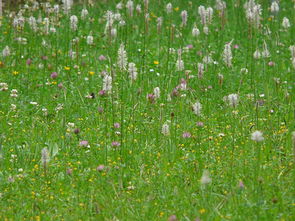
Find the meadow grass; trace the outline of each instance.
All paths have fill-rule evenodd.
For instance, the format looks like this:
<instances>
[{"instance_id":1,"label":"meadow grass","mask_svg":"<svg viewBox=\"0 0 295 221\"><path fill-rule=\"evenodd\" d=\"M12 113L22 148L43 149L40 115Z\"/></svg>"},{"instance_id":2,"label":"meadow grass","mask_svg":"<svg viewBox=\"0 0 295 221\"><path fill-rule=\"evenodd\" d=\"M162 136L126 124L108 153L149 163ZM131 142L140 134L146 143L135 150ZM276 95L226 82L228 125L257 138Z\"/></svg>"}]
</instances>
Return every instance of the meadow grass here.
<instances>
[{"instance_id":1,"label":"meadow grass","mask_svg":"<svg viewBox=\"0 0 295 221\"><path fill-rule=\"evenodd\" d=\"M54 2L37 6L31 1L16 11L5 10L0 21L0 48L3 52L0 58L0 123L1 134L0 141L0 220L246 220L295 220L295 177L294 170L295 138L291 131L295 131L294 110L295 48L295 19L294 4L291 0L279 2L279 12L271 8L271 1L256 0L256 4L261 4L260 25L247 19L243 0L227 1L224 9L217 9L214 0L192 1L172 0L171 12L167 13L167 1L152 0L148 1L134 1L132 17L124 0L120 9L119 1L85 1L83 5L77 4L65 11L61 4L58 12ZM200 5L213 8L212 22L205 9L205 25L198 9ZM130 63L134 63L137 69L137 77L130 78ZM282 27L283 17L289 18L290 27ZM84 7L90 13L82 19L81 12ZM193 27L199 28L199 33L192 35ZM72 15L76 15L78 20L76 28L74 19ZM203 30L206 25L209 31L206 35ZM161 16L163 25L157 25ZM230 52L225 52L226 43ZM185 23L185 16L184 9L188 16Z\"/></svg>"}]
</instances>

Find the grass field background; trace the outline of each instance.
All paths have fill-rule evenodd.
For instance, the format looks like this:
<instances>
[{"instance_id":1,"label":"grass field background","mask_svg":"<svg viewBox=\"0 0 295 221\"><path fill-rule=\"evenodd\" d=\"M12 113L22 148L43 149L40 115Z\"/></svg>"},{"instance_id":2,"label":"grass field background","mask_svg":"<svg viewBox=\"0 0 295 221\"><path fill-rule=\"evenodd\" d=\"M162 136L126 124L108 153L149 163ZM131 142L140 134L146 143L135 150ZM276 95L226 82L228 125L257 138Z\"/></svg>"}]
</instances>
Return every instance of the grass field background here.
<instances>
[{"instance_id":1,"label":"grass field background","mask_svg":"<svg viewBox=\"0 0 295 221\"><path fill-rule=\"evenodd\" d=\"M278 2L279 10L268 1L249 1L261 6L261 12L254 23L247 19L246 0L226 1L226 8L218 6L215 1L171 1L171 12L167 1L150 0L133 2L121 1L122 7L115 1L98 2L73 5L65 11L62 4L57 7L54 2L37 6L32 0L15 12L5 10L0 21L0 49L2 53L0 57L0 154L0 220L247 220L295 220L295 176L294 171L295 137L294 104L295 48L295 4L292 0ZM205 7L205 19L202 24L202 13L201 4ZM290 26L283 24L284 18L288 18Z\"/></svg>"}]
</instances>

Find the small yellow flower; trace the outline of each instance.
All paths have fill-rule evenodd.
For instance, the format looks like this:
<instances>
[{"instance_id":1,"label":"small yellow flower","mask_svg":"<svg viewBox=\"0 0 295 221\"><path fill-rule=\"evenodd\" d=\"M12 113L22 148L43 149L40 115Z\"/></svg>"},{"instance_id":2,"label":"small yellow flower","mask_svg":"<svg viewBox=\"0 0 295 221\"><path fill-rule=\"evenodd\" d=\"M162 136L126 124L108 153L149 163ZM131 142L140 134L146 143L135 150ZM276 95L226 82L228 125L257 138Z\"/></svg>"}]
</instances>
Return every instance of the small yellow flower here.
<instances>
[{"instance_id":1,"label":"small yellow flower","mask_svg":"<svg viewBox=\"0 0 295 221\"><path fill-rule=\"evenodd\" d=\"M201 214L203 214L207 211L203 208L199 210L200 215Z\"/></svg>"},{"instance_id":2,"label":"small yellow flower","mask_svg":"<svg viewBox=\"0 0 295 221\"><path fill-rule=\"evenodd\" d=\"M159 61L155 60L154 63L156 65L160 64L159 63Z\"/></svg>"},{"instance_id":3,"label":"small yellow flower","mask_svg":"<svg viewBox=\"0 0 295 221\"><path fill-rule=\"evenodd\" d=\"M151 17L156 18L158 17L152 12L151 13Z\"/></svg>"},{"instance_id":4,"label":"small yellow flower","mask_svg":"<svg viewBox=\"0 0 295 221\"><path fill-rule=\"evenodd\" d=\"M163 217L164 213L165 212L160 212L159 215L161 217Z\"/></svg>"},{"instance_id":5,"label":"small yellow flower","mask_svg":"<svg viewBox=\"0 0 295 221\"><path fill-rule=\"evenodd\" d=\"M177 12L178 10L179 12L179 7L177 7L173 9Z\"/></svg>"},{"instance_id":6,"label":"small yellow flower","mask_svg":"<svg viewBox=\"0 0 295 221\"><path fill-rule=\"evenodd\" d=\"M20 72L14 71L13 70L13 75L18 75L19 73Z\"/></svg>"},{"instance_id":7,"label":"small yellow flower","mask_svg":"<svg viewBox=\"0 0 295 221\"><path fill-rule=\"evenodd\" d=\"M89 75L91 75L91 76L95 74L95 72L91 71L89 71Z\"/></svg>"},{"instance_id":8,"label":"small yellow flower","mask_svg":"<svg viewBox=\"0 0 295 221\"><path fill-rule=\"evenodd\" d=\"M70 67L66 67L68 66L64 67L65 70L70 70Z\"/></svg>"}]
</instances>

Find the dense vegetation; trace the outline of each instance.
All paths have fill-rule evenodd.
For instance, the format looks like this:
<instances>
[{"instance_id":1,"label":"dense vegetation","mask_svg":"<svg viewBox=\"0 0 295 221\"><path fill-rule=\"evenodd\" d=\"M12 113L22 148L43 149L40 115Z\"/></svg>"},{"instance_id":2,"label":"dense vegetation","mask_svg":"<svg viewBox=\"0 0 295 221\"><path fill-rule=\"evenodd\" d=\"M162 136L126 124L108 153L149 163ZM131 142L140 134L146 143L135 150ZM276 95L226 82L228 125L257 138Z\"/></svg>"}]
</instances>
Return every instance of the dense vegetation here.
<instances>
[{"instance_id":1,"label":"dense vegetation","mask_svg":"<svg viewBox=\"0 0 295 221\"><path fill-rule=\"evenodd\" d=\"M294 95L295 57L295 16L294 1L230 1L210 0L190 1L174 0L170 3L158 0L132 1L110 1L106 4L100 1L86 1L81 5L74 5L68 0L60 4L28 1L16 12L6 10L0 21L0 94L1 98L0 107L0 220L249 220L295 220L295 176L294 172L295 148Z\"/></svg>"}]
</instances>

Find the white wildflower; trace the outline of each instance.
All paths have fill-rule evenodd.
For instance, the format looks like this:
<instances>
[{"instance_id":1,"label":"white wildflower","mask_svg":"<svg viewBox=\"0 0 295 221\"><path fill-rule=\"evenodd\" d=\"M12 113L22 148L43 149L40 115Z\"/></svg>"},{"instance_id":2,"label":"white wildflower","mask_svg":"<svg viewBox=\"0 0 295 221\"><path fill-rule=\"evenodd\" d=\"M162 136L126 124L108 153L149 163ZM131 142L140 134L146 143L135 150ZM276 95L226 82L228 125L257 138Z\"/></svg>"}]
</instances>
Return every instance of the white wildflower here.
<instances>
[{"instance_id":1,"label":"white wildflower","mask_svg":"<svg viewBox=\"0 0 295 221\"><path fill-rule=\"evenodd\" d=\"M87 36L87 44L89 45L93 45L93 39L94 39L92 35L88 35L90 36Z\"/></svg>"},{"instance_id":2,"label":"white wildflower","mask_svg":"<svg viewBox=\"0 0 295 221\"><path fill-rule=\"evenodd\" d=\"M77 24L78 26L78 17L76 15L72 15L70 18L70 26L73 31L76 31L78 27Z\"/></svg>"},{"instance_id":3,"label":"white wildflower","mask_svg":"<svg viewBox=\"0 0 295 221\"><path fill-rule=\"evenodd\" d=\"M154 87L153 94L154 92L155 99L161 98L160 97L160 89L161 88L157 87L155 89Z\"/></svg>"},{"instance_id":4,"label":"white wildflower","mask_svg":"<svg viewBox=\"0 0 295 221\"><path fill-rule=\"evenodd\" d=\"M166 6L166 10L168 14L172 12L172 7L173 7L171 3L168 3Z\"/></svg>"},{"instance_id":5,"label":"white wildflower","mask_svg":"<svg viewBox=\"0 0 295 221\"><path fill-rule=\"evenodd\" d=\"M229 67L233 66L232 65L232 60L233 56L232 58L231 44L232 42L225 44L223 54L223 60L225 64Z\"/></svg>"},{"instance_id":6,"label":"white wildflower","mask_svg":"<svg viewBox=\"0 0 295 221\"><path fill-rule=\"evenodd\" d=\"M182 22L182 27L186 26L187 24L187 20L188 14L186 10L184 10L181 12Z\"/></svg>"},{"instance_id":7,"label":"white wildflower","mask_svg":"<svg viewBox=\"0 0 295 221\"><path fill-rule=\"evenodd\" d=\"M200 32L198 28L196 27L195 26L192 30L192 33L193 37L196 37L200 35Z\"/></svg>"},{"instance_id":8,"label":"white wildflower","mask_svg":"<svg viewBox=\"0 0 295 221\"><path fill-rule=\"evenodd\" d=\"M87 9L83 8L85 9L82 9L81 14L81 19L84 20L86 19L89 13Z\"/></svg>"},{"instance_id":9,"label":"white wildflower","mask_svg":"<svg viewBox=\"0 0 295 221\"><path fill-rule=\"evenodd\" d=\"M196 114L198 117L201 113L202 106L201 103L197 101L196 103L192 105L193 110L194 114Z\"/></svg>"},{"instance_id":10,"label":"white wildflower","mask_svg":"<svg viewBox=\"0 0 295 221\"><path fill-rule=\"evenodd\" d=\"M128 63L127 60L127 54L124 47L124 44L122 43L119 48L118 52L118 56L117 65L118 67L121 71L126 70L127 64Z\"/></svg>"},{"instance_id":11,"label":"white wildflower","mask_svg":"<svg viewBox=\"0 0 295 221\"><path fill-rule=\"evenodd\" d=\"M133 81L135 81L137 78L137 73L138 75L137 70L135 63L129 63L128 66L128 70L130 79Z\"/></svg>"},{"instance_id":12,"label":"white wildflower","mask_svg":"<svg viewBox=\"0 0 295 221\"><path fill-rule=\"evenodd\" d=\"M261 58L261 54L259 50L258 49L254 52L253 56L256 60L257 59Z\"/></svg>"},{"instance_id":13,"label":"white wildflower","mask_svg":"<svg viewBox=\"0 0 295 221\"><path fill-rule=\"evenodd\" d=\"M210 174L208 170L204 170L201 178L200 181L201 184L204 185L210 184L212 181L211 177L210 179Z\"/></svg>"},{"instance_id":14,"label":"white wildflower","mask_svg":"<svg viewBox=\"0 0 295 221\"><path fill-rule=\"evenodd\" d=\"M251 134L251 138L253 141L260 142L264 140L263 133L259 131L256 131Z\"/></svg>"},{"instance_id":15,"label":"white wildflower","mask_svg":"<svg viewBox=\"0 0 295 221\"><path fill-rule=\"evenodd\" d=\"M269 51L266 43L264 39L263 47L262 56L263 57L265 58L270 57L270 52Z\"/></svg>"},{"instance_id":16,"label":"white wildflower","mask_svg":"<svg viewBox=\"0 0 295 221\"><path fill-rule=\"evenodd\" d=\"M126 8L128 9L129 16L132 17L133 15L134 8L134 4L133 1L129 0L128 0L126 4Z\"/></svg>"},{"instance_id":17,"label":"white wildflower","mask_svg":"<svg viewBox=\"0 0 295 221\"><path fill-rule=\"evenodd\" d=\"M103 90L108 93L111 93L112 87L112 77L108 75L105 75L105 76L103 80Z\"/></svg>"},{"instance_id":18,"label":"white wildflower","mask_svg":"<svg viewBox=\"0 0 295 221\"><path fill-rule=\"evenodd\" d=\"M11 53L10 50L9 46L7 46L3 49L2 53L3 57L7 57L10 56Z\"/></svg>"},{"instance_id":19,"label":"white wildflower","mask_svg":"<svg viewBox=\"0 0 295 221\"><path fill-rule=\"evenodd\" d=\"M277 2L278 1L274 1L273 3L272 1L271 7L272 8L270 8L272 13L278 13L279 11L279 6Z\"/></svg>"},{"instance_id":20,"label":"white wildflower","mask_svg":"<svg viewBox=\"0 0 295 221\"><path fill-rule=\"evenodd\" d=\"M286 29L290 28L291 24L290 26L290 22L288 18L286 17L284 17L282 22L282 26L285 30Z\"/></svg>"},{"instance_id":21,"label":"white wildflower","mask_svg":"<svg viewBox=\"0 0 295 221\"><path fill-rule=\"evenodd\" d=\"M43 148L41 152L41 161L44 167L47 167L48 162L49 164L50 159L49 152L47 148Z\"/></svg>"},{"instance_id":22,"label":"white wildflower","mask_svg":"<svg viewBox=\"0 0 295 221\"><path fill-rule=\"evenodd\" d=\"M169 136L170 135L170 131L169 126L167 123L164 123L162 127L162 131L161 131L164 136Z\"/></svg>"},{"instance_id":23,"label":"white wildflower","mask_svg":"<svg viewBox=\"0 0 295 221\"><path fill-rule=\"evenodd\" d=\"M227 100L230 106L235 107L237 106L239 100L239 96L236 94L230 94L229 96L228 94Z\"/></svg>"}]
</instances>

